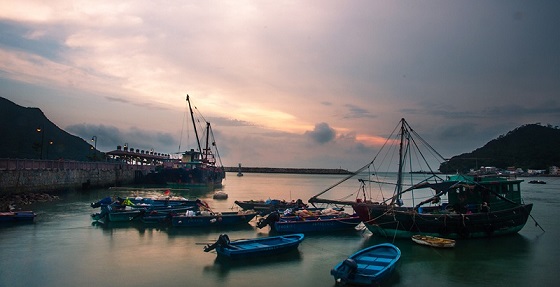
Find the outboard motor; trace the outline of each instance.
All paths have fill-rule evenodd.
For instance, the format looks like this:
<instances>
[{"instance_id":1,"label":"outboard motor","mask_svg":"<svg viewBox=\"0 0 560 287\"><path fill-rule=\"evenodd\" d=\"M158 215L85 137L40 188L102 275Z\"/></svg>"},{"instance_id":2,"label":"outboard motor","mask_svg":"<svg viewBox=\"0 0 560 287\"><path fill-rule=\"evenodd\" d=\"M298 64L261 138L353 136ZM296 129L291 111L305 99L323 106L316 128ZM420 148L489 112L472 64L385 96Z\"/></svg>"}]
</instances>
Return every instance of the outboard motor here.
<instances>
[{"instance_id":1,"label":"outboard motor","mask_svg":"<svg viewBox=\"0 0 560 287\"><path fill-rule=\"evenodd\" d=\"M276 222L280 220L280 215L277 211L273 211L275 212L272 212L264 218L260 218L256 226L260 229L268 225L272 225L275 221Z\"/></svg>"},{"instance_id":2,"label":"outboard motor","mask_svg":"<svg viewBox=\"0 0 560 287\"><path fill-rule=\"evenodd\" d=\"M221 234L216 242L212 244L206 245L203 250L205 251L203 252L208 252L215 249L216 247L221 246L227 246L230 244L230 240L228 235L226 234Z\"/></svg>"},{"instance_id":3,"label":"outboard motor","mask_svg":"<svg viewBox=\"0 0 560 287\"><path fill-rule=\"evenodd\" d=\"M343 261L342 266L340 271L343 272L344 272L344 276L341 278L348 279L353 279L355 275L358 268L358 266L356 262L352 259L348 258L347 259Z\"/></svg>"},{"instance_id":4,"label":"outboard motor","mask_svg":"<svg viewBox=\"0 0 560 287\"><path fill-rule=\"evenodd\" d=\"M107 205L112 203L112 201L111 197L106 197L97 202L93 203L90 204L92 208L97 208L102 206L103 205Z\"/></svg>"}]
</instances>

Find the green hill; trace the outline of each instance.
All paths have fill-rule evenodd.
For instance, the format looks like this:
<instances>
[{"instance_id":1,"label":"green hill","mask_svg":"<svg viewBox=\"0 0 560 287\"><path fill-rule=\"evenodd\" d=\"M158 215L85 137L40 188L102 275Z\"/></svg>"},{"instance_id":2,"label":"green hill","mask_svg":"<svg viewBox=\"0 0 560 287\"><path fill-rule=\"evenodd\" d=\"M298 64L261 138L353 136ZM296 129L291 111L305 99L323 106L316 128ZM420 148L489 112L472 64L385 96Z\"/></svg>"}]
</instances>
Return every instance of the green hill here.
<instances>
[{"instance_id":1,"label":"green hill","mask_svg":"<svg viewBox=\"0 0 560 287\"><path fill-rule=\"evenodd\" d=\"M28 108L20 106L4 98L0 97L0 135L2 135L2 140L0 140L0 158L37 159L60 159L84 161L92 160L93 158L103 158L101 152L97 151L96 157L94 157L94 152L91 145L83 139L76 136L72 135L61 129L49 120L39 108Z\"/></svg>"},{"instance_id":2,"label":"green hill","mask_svg":"<svg viewBox=\"0 0 560 287\"><path fill-rule=\"evenodd\" d=\"M470 169L477 169L482 166L492 166L500 168L514 167L525 169L547 169L549 166L560 165L560 128L549 126L543 126L539 124L529 124L517 128L487 143L486 145L471 152L452 157L449 161L441 164L439 170L444 173L466 172Z\"/></svg>"}]
</instances>

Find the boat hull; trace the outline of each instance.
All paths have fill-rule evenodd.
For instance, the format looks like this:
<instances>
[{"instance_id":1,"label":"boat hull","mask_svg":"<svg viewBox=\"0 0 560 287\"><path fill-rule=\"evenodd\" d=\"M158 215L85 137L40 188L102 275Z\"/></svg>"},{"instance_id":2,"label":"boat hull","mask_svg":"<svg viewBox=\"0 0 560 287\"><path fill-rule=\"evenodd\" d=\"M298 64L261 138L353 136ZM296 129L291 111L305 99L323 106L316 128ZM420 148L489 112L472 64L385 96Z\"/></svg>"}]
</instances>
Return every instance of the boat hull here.
<instances>
[{"instance_id":1,"label":"boat hull","mask_svg":"<svg viewBox=\"0 0 560 287\"><path fill-rule=\"evenodd\" d=\"M355 230L355 228L361 221L360 216L340 217L333 217L321 216L316 219L296 220L288 220L282 219L274 223L273 228L276 232L288 233L313 232L324 232L346 230Z\"/></svg>"},{"instance_id":2,"label":"boat hull","mask_svg":"<svg viewBox=\"0 0 560 287\"><path fill-rule=\"evenodd\" d=\"M519 232L525 225L532 209L533 204L526 204L498 211L467 214L443 213L428 213L424 214L418 213L411 208L400 208L396 207L392 208L388 205L357 203L352 206L364 223L364 224L372 233L387 237L409 238L416 234L456 239L457 238L476 238L489 237L513 234Z\"/></svg>"},{"instance_id":3,"label":"boat hull","mask_svg":"<svg viewBox=\"0 0 560 287\"><path fill-rule=\"evenodd\" d=\"M227 245L223 246L221 245L216 248L216 251L219 256L226 257L232 259L237 259L252 258L264 256L270 256L290 252L297 249L299 245L304 239L304 234L290 234L290 235L251 239L241 240L234 241Z\"/></svg>"},{"instance_id":4,"label":"boat hull","mask_svg":"<svg viewBox=\"0 0 560 287\"><path fill-rule=\"evenodd\" d=\"M444 238L430 236L420 235L415 235L411 237L412 241L413 241L418 244L421 245L432 247L445 248L451 248L455 246L455 240Z\"/></svg>"},{"instance_id":5,"label":"boat hull","mask_svg":"<svg viewBox=\"0 0 560 287\"><path fill-rule=\"evenodd\" d=\"M171 222L172 226L177 227L203 227L220 226L235 225L246 224L250 221L255 217L257 213L253 212L246 212L242 213L234 212L225 212L220 214L204 215L186 216L188 215L175 215L171 217Z\"/></svg>"},{"instance_id":6,"label":"boat hull","mask_svg":"<svg viewBox=\"0 0 560 287\"><path fill-rule=\"evenodd\" d=\"M123 222L139 220L141 218L145 211L140 209L139 209L134 210L112 211L107 214L107 216L109 221L114 222Z\"/></svg>"},{"instance_id":7,"label":"boat hull","mask_svg":"<svg viewBox=\"0 0 560 287\"><path fill-rule=\"evenodd\" d=\"M33 222L36 216L36 214L32 211L13 211L8 212L0 212L0 223L29 223Z\"/></svg>"},{"instance_id":8,"label":"boat hull","mask_svg":"<svg viewBox=\"0 0 560 287\"><path fill-rule=\"evenodd\" d=\"M271 200L270 202L258 201L248 200L250 201L235 201L236 204L244 210L254 210L263 213L267 213L278 210L295 209L303 207L303 203L291 202L286 202L278 200Z\"/></svg>"},{"instance_id":9,"label":"boat hull","mask_svg":"<svg viewBox=\"0 0 560 287\"><path fill-rule=\"evenodd\" d=\"M401 251L395 246L389 243L384 243L363 249L353 254L347 259L339 263L331 270L331 274L334 278L336 283L350 284L352 285L369 286L380 283L389 277L395 269L401 255Z\"/></svg>"}]
</instances>

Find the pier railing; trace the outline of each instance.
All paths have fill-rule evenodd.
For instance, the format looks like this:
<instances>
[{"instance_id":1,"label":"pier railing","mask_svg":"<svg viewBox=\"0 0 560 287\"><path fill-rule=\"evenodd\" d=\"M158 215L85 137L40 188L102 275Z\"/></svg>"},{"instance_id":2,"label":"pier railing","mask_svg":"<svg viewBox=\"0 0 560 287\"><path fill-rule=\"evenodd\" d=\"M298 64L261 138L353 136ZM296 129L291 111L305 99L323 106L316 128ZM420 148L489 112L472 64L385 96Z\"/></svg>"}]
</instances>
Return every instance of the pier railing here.
<instances>
[{"instance_id":1,"label":"pier railing","mask_svg":"<svg viewBox=\"0 0 560 287\"><path fill-rule=\"evenodd\" d=\"M155 165L133 165L120 162L87 162L63 160L47 160L25 159L0 159L0 171L15 170L51 170L55 169L64 170L110 170L117 169L138 170L142 170L146 171L155 169Z\"/></svg>"}]
</instances>

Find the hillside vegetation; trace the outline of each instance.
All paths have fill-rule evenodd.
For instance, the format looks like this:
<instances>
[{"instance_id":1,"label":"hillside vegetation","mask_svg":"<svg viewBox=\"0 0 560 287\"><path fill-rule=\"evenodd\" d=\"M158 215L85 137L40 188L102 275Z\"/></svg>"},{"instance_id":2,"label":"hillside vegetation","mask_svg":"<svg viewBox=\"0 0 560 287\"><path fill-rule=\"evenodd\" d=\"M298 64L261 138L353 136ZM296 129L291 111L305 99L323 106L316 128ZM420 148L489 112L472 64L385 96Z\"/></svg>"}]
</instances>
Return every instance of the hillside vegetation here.
<instances>
[{"instance_id":1,"label":"hillside vegetation","mask_svg":"<svg viewBox=\"0 0 560 287\"><path fill-rule=\"evenodd\" d=\"M4 98L0 97L0 135L2 135L0 142L0 158L35 159L51 159L49 160L61 159L83 161L89 161L96 158L99 159L103 158L102 153L98 151L93 151L91 145L83 139L76 136L72 135L61 129L49 120L39 108L28 108L20 106Z\"/></svg>"},{"instance_id":2,"label":"hillside vegetation","mask_svg":"<svg viewBox=\"0 0 560 287\"><path fill-rule=\"evenodd\" d=\"M487 143L486 145L471 152L452 157L448 162L441 164L439 170L444 173L466 172L470 169L477 169L483 166L492 166L500 168L514 167L525 169L547 169L549 166L560 165L560 128L549 126L543 126L539 124L528 124L517 128Z\"/></svg>"}]
</instances>

